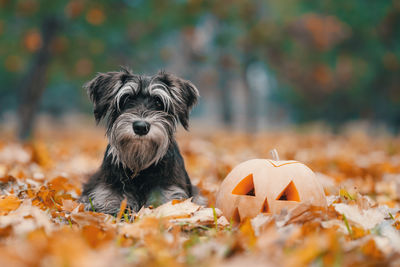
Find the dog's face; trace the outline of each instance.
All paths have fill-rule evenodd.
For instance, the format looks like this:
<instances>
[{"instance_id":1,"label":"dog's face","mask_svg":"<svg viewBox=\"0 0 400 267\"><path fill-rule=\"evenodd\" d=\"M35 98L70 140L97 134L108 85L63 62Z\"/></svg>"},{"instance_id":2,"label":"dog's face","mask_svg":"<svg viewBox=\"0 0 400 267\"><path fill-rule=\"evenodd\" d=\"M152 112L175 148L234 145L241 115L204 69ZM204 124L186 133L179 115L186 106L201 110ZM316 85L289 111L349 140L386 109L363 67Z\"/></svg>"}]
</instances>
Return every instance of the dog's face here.
<instances>
[{"instance_id":1,"label":"dog's face","mask_svg":"<svg viewBox=\"0 0 400 267\"><path fill-rule=\"evenodd\" d=\"M136 75L127 70L117 72L100 73L85 86L94 105L94 114L97 122L106 119L107 135L110 144L109 155L113 157L113 162L129 168L134 172L138 172L147 168L151 165L158 162L165 154L173 137L176 127L179 122L187 129L190 110L197 101L199 94L195 86L190 82L167 73L161 72L153 76L142 76Z\"/></svg>"}]
</instances>

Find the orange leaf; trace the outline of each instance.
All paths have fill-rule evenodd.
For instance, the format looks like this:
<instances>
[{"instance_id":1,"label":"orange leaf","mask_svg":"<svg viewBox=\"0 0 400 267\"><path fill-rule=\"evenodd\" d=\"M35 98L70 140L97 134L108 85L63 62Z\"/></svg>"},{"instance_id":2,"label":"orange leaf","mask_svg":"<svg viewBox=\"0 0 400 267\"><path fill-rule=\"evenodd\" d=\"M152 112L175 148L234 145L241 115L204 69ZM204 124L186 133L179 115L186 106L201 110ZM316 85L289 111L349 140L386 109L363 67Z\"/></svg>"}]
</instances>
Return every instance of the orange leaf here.
<instances>
[{"instance_id":1,"label":"orange leaf","mask_svg":"<svg viewBox=\"0 0 400 267\"><path fill-rule=\"evenodd\" d=\"M82 228L83 237L84 236L87 242L92 248L96 248L108 241L112 240L114 238L115 234L114 230L110 228L108 231L105 231L100 228L96 225L87 225Z\"/></svg>"},{"instance_id":2,"label":"orange leaf","mask_svg":"<svg viewBox=\"0 0 400 267\"><path fill-rule=\"evenodd\" d=\"M69 190L74 188L69 182L69 181L67 178L60 176L53 179L49 182L49 189L54 189L52 190L59 191L64 190L65 192Z\"/></svg>"},{"instance_id":3,"label":"orange leaf","mask_svg":"<svg viewBox=\"0 0 400 267\"><path fill-rule=\"evenodd\" d=\"M240 227L240 231L242 236L245 240L245 242L250 246L248 247L253 247L255 244L257 240L252 226L251 223L250 219L246 218Z\"/></svg>"},{"instance_id":4,"label":"orange leaf","mask_svg":"<svg viewBox=\"0 0 400 267\"><path fill-rule=\"evenodd\" d=\"M120 209L120 210L116 219L117 223L118 222L121 220L122 216L126 209L127 204L127 200L126 198L121 202Z\"/></svg>"},{"instance_id":5,"label":"orange leaf","mask_svg":"<svg viewBox=\"0 0 400 267\"><path fill-rule=\"evenodd\" d=\"M9 196L2 197L0 200L0 215L5 215L7 214L11 211L15 210L20 206L21 200L17 198L17 197L13 195L9 195Z\"/></svg>"},{"instance_id":6,"label":"orange leaf","mask_svg":"<svg viewBox=\"0 0 400 267\"><path fill-rule=\"evenodd\" d=\"M41 166L45 168L51 167L53 164L53 162L49 154L49 152L47 146L42 142L36 142L32 143L32 151L33 161L37 163Z\"/></svg>"},{"instance_id":7,"label":"orange leaf","mask_svg":"<svg viewBox=\"0 0 400 267\"><path fill-rule=\"evenodd\" d=\"M77 202L69 199L62 199L62 206L63 210L71 212L78 206L81 205Z\"/></svg>"},{"instance_id":8,"label":"orange leaf","mask_svg":"<svg viewBox=\"0 0 400 267\"><path fill-rule=\"evenodd\" d=\"M382 253L377 247L377 246L374 240L372 239L370 239L363 245L361 249L364 254L377 259L382 259L384 255Z\"/></svg>"}]
</instances>

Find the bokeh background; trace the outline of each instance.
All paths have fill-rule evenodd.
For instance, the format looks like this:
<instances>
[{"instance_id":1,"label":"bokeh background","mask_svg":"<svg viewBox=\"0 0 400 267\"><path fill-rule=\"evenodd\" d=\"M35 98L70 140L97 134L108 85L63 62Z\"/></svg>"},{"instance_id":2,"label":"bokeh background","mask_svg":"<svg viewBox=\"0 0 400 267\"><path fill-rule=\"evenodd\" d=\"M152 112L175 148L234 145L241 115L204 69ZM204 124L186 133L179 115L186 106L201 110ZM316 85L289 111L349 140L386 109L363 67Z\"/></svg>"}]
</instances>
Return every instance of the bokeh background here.
<instances>
[{"instance_id":1,"label":"bokeh background","mask_svg":"<svg viewBox=\"0 0 400 267\"><path fill-rule=\"evenodd\" d=\"M203 97L193 113L195 120L217 127L226 126L232 129L254 131L276 126L321 121L335 129L350 121L361 120L385 125L392 131L398 131L400 124L400 0L328 0L322 1L300 0L221 0L217 1L183 0L127 0L105 1L71 0L0 0L0 109L2 121L16 113L20 123L19 132L20 137L29 137L35 125L33 118L37 113L45 113L57 118L72 114L90 114L91 106L81 86L98 72L117 70L122 66L130 66L135 73L153 74L162 68L194 82Z\"/></svg>"}]
</instances>

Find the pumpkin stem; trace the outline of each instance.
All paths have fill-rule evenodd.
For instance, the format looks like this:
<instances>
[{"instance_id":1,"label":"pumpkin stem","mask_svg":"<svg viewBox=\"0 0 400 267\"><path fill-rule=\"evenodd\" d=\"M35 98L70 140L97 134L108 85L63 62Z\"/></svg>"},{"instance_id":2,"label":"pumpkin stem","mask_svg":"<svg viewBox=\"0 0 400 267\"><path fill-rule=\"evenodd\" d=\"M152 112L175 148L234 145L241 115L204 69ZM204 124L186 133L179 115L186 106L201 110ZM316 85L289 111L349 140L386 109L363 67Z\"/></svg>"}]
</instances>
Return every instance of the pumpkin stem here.
<instances>
[{"instance_id":1,"label":"pumpkin stem","mask_svg":"<svg viewBox=\"0 0 400 267\"><path fill-rule=\"evenodd\" d=\"M278 161L279 161L279 155L276 149L275 148L271 150L270 149L270 153L273 160Z\"/></svg>"}]
</instances>

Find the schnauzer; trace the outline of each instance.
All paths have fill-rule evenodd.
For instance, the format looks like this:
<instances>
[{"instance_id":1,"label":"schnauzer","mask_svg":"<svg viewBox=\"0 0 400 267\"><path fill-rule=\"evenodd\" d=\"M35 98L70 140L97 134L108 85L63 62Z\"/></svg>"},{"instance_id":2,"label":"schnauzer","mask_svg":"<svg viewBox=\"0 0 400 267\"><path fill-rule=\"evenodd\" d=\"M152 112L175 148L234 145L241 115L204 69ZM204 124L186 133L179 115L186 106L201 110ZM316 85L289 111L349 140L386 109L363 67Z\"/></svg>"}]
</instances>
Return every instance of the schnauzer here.
<instances>
[{"instance_id":1,"label":"schnauzer","mask_svg":"<svg viewBox=\"0 0 400 267\"><path fill-rule=\"evenodd\" d=\"M165 72L160 72L153 76L146 76L136 75L126 68L118 72L101 73L84 86L94 106L94 114L97 124L104 119L106 123L106 135L109 141L101 167L89 180L84 186L80 201L85 204L85 209L111 214L116 214L119 210L121 202L126 197L128 207L134 211L138 211L142 206L157 205L175 199L184 199L193 197L192 201L205 206L205 198L200 195L198 189L192 185L184 166L184 162L174 137L174 133L179 122L187 131L190 110L196 103L199 96L198 90L192 83Z\"/></svg>"}]
</instances>

